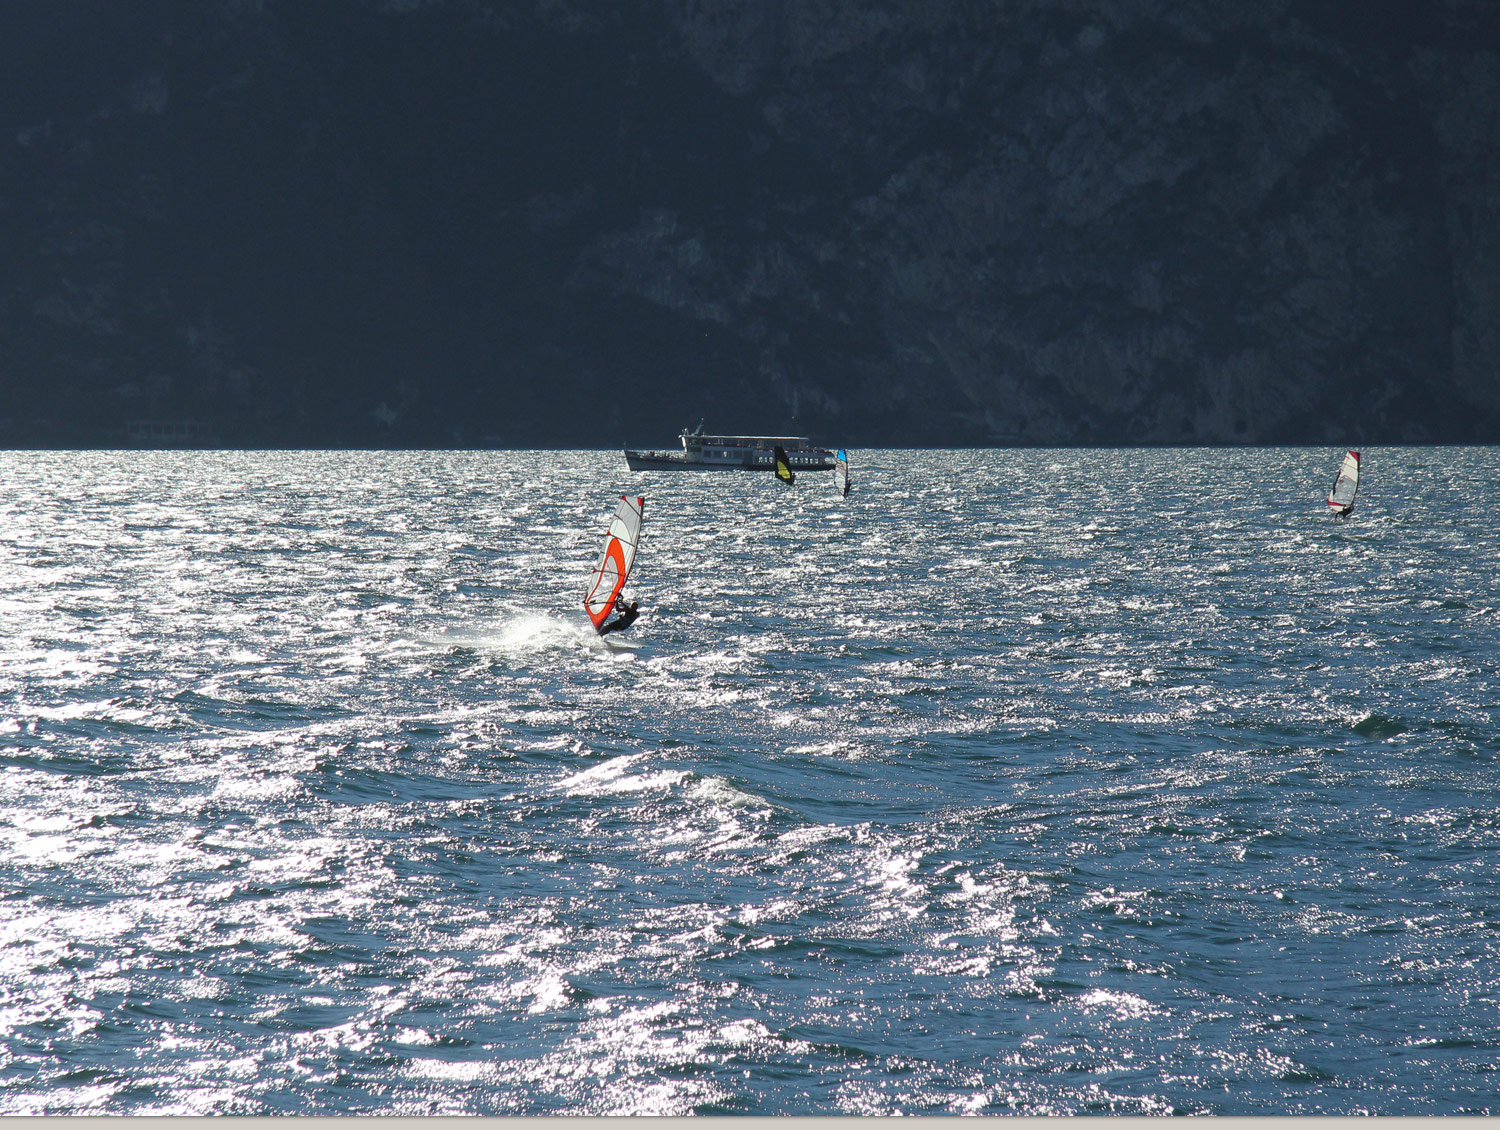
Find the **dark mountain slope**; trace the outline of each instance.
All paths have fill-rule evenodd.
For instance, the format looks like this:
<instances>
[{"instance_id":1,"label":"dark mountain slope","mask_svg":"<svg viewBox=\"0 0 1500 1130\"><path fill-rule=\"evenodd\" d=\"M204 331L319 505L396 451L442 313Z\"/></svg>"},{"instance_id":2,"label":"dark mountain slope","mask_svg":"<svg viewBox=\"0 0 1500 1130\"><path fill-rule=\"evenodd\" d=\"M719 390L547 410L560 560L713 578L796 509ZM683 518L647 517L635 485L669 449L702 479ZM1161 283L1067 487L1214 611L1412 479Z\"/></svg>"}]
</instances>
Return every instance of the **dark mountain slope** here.
<instances>
[{"instance_id":1,"label":"dark mountain slope","mask_svg":"<svg viewBox=\"0 0 1500 1130\"><path fill-rule=\"evenodd\" d=\"M658 444L701 416L721 430L799 430L843 443L1500 441L1500 6L1468 0L1398 3L1111 0L861 3L404 0L59 0L0 8L0 444L116 444L126 420L195 420L232 445Z\"/></svg>"}]
</instances>

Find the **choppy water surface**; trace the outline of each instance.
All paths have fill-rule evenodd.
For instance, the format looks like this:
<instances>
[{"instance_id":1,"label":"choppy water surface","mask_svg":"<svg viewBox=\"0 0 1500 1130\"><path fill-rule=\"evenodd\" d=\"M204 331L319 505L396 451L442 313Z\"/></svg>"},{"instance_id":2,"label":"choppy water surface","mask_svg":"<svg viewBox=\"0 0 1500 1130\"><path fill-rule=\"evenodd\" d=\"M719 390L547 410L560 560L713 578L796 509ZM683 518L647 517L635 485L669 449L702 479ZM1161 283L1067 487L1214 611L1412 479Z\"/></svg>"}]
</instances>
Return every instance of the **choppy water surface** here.
<instances>
[{"instance_id":1,"label":"choppy water surface","mask_svg":"<svg viewBox=\"0 0 1500 1130\"><path fill-rule=\"evenodd\" d=\"M855 492L840 499L827 476L630 474L618 453L0 453L0 1113L1357 1113L1489 1112L1500 1087L1500 772L1500 451L1371 449L1354 517L1335 521L1323 502L1340 450L854 452ZM633 589L646 614L615 649L592 635L579 603L609 510L621 491L646 495L646 535Z\"/></svg>"}]
</instances>

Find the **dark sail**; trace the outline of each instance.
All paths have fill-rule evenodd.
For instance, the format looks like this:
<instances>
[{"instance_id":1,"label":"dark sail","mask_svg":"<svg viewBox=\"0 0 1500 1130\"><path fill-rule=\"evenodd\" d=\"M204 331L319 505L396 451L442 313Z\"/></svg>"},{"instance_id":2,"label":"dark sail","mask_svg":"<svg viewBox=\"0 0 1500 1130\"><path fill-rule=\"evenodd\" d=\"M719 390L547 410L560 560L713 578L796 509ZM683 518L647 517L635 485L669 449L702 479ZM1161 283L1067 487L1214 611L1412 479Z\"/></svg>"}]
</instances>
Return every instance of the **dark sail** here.
<instances>
[{"instance_id":1,"label":"dark sail","mask_svg":"<svg viewBox=\"0 0 1500 1130\"><path fill-rule=\"evenodd\" d=\"M784 448L780 445L776 445L774 449L775 469L776 477L783 482L790 484L795 481L795 475L791 468Z\"/></svg>"}]
</instances>

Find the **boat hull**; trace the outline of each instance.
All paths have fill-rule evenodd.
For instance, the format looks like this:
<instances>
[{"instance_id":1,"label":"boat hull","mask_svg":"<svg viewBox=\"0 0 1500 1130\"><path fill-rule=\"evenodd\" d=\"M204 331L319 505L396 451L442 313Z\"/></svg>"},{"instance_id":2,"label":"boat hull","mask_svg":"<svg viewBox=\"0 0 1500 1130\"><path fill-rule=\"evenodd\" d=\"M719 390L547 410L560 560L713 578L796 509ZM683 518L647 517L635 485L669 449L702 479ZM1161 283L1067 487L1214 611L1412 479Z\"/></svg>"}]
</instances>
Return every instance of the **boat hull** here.
<instances>
[{"instance_id":1,"label":"boat hull","mask_svg":"<svg viewBox=\"0 0 1500 1130\"><path fill-rule=\"evenodd\" d=\"M629 469L635 471L677 470L704 471L775 471L774 459L768 459L764 462L719 460L720 461L693 460L680 453L640 451L625 448L624 453ZM831 470L835 465L832 459L817 458L817 461L800 461L794 464L795 471L810 471Z\"/></svg>"}]
</instances>

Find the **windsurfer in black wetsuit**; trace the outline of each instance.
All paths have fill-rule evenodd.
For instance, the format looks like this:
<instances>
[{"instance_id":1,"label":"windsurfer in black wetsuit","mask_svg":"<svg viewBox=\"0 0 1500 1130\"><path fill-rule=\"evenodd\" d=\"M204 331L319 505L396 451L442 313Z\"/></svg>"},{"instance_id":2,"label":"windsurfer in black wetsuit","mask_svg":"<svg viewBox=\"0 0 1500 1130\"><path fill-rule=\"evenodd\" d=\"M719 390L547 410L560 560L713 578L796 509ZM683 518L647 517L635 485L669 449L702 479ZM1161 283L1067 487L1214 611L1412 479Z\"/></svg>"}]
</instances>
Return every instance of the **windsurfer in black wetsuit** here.
<instances>
[{"instance_id":1,"label":"windsurfer in black wetsuit","mask_svg":"<svg viewBox=\"0 0 1500 1130\"><path fill-rule=\"evenodd\" d=\"M621 605L618 617L601 626L598 630L601 636L613 631L622 631L630 627L639 616L638 601L632 601L627 605Z\"/></svg>"}]
</instances>

